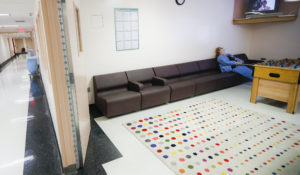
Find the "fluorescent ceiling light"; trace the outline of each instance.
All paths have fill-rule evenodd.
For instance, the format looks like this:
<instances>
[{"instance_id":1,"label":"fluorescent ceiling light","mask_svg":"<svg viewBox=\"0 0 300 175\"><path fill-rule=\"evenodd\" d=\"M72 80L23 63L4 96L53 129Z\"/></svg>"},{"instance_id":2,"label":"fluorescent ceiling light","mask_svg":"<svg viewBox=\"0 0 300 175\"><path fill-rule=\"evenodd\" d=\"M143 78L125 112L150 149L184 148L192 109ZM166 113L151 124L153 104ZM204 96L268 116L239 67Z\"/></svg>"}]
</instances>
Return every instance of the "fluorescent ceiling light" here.
<instances>
[{"instance_id":1,"label":"fluorescent ceiling light","mask_svg":"<svg viewBox=\"0 0 300 175\"><path fill-rule=\"evenodd\" d=\"M0 14L0 16L10 16L10 14Z\"/></svg>"}]
</instances>

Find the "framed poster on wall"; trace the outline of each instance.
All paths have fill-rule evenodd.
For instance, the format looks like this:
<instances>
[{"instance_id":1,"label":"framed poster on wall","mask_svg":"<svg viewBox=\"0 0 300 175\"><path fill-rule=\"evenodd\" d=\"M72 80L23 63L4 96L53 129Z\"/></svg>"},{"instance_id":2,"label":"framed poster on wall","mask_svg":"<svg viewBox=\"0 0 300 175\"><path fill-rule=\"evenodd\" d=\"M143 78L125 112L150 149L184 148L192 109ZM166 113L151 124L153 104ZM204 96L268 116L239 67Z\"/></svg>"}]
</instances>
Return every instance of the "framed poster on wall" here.
<instances>
[{"instance_id":1,"label":"framed poster on wall","mask_svg":"<svg viewBox=\"0 0 300 175\"><path fill-rule=\"evenodd\" d=\"M130 50L134 50L139 49L139 22L138 9L119 8L115 8L115 29L116 49L117 51Z\"/></svg>"}]
</instances>

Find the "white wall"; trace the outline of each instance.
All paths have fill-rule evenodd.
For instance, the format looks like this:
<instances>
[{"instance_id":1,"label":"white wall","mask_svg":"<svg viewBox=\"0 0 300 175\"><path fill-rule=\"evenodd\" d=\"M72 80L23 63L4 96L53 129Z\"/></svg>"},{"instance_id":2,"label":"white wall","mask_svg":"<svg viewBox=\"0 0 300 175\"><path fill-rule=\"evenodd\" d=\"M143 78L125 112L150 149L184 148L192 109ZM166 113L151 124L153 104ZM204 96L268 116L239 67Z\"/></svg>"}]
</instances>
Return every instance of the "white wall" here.
<instances>
[{"instance_id":1,"label":"white wall","mask_svg":"<svg viewBox=\"0 0 300 175\"><path fill-rule=\"evenodd\" d=\"M300 56L300 10L296 21L283 22L271 23L255 24L253 27L253 38L251 42L250 58L255 59L264 58L271 59L294 58L299 58Z\"/></svg>"},{"instance_id":2,"label":"white wall","mask_svg":"<svg viewBox=\"0 0 300 175\"><path fill-rule=\"evenodd\" d=\"M186 1L183 6L177 6L174 0L167 1L163 0L117 0L113 1L107 0L81 0L81 19L82 25L83 47L84 51L82 57L86 61L86 65L88 86L90 86L92 91L92 76L101 74L164 65L185 62L202 59L206 59L214 57L214 49L218 46L222 46L232 53L239 53L243 52L248 54L250 49L250 39L252 36L251 30L252 26L246 25L232 25L234 1L212 0L200 0L202 1L190 0ZM114 14L114 8L139 8L139 22L140 50L122 51L116 52L115 43ZM103 15L103 28L92 28L90 17L93 15ZM89 102L94 103L93 92L89 92Z\"/></svg>"},{"instance_id":3,"label":"white wall","mask_svg":"<svg viewBox=\"0 0 300 175\"><path fill-rule=\"evenodd\" d=\"M10 58L9 44L7 38L0 35L0 64L4 62L5 61Z\"/></svg>"}]
</instances>

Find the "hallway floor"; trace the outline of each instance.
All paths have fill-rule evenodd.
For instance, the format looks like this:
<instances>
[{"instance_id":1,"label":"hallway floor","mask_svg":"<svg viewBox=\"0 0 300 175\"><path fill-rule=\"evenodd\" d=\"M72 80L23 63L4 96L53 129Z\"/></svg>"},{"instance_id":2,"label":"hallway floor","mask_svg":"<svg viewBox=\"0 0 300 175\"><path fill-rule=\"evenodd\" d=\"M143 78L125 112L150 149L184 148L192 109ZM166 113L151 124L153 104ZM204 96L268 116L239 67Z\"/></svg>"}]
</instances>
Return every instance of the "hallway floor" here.
<instances>
[{"instance_id":1,"label":"hallway floor","mask_svg":"<svg viewBox=\"0 0 300 175\"><path fill-rule=\"evenodd\" d=\"M0 174L22 174L23 172L24 162L33 160L33 156L24 157L25 153L26 133L29 101L30 81L27 70L26 64L26 60L21 55L1 71L0 76L0 108L1 114L0 121L1 119L0 126L1 130L0 134L0 138L2 141L0 147Z\"/></svg>"},{"instance_id":2,"label":"hallway floor","mask_svg":"<svg viewBox=\"0 0 300 175\"><path fill-rule=\"evenodd\" d=\"M58 147L57 140L54 131L53 125L46 98L40 78L38 77L30 79L28 74L26 62L26 55L24 54L19 56L7 65L0 74L0 138L2 141L0 145L0 174L14 175L29 174L27 175L38 174L62 174L61 162Z\"/></svg>"}]
</instances>

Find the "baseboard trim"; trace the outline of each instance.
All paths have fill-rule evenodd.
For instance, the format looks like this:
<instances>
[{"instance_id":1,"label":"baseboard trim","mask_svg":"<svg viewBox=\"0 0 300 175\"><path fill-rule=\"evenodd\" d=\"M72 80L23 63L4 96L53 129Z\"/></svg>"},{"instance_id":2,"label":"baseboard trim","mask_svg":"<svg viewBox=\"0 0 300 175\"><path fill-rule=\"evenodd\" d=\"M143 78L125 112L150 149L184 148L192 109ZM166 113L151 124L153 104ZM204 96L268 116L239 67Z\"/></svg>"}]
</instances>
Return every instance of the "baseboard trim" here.
<instances>
[{"instance_id":1,"label":"baseboard trim","mask_svg":"<svg viewBox=\"0 0 300 175\"><path fill-rule=\"evenodd\" d=\"M20 54L16 54L12 56L5 61L0 64L0 72L2 72L2 69L11 61L19 55Z\"/></svg>"}]
</instances>

